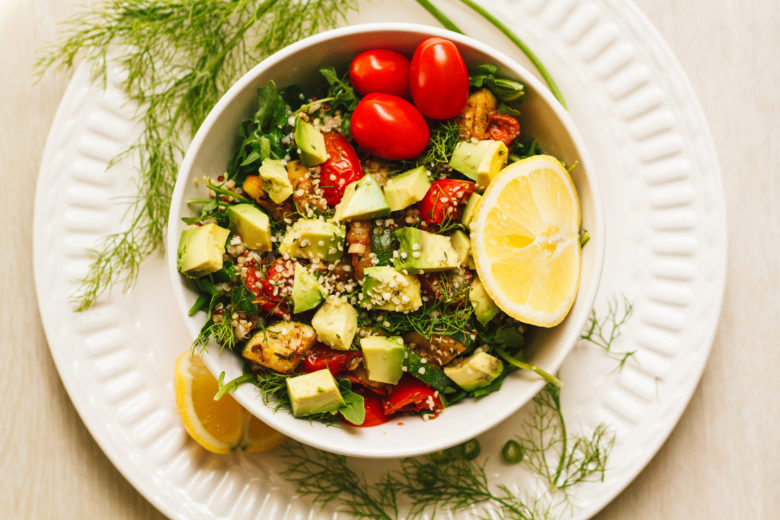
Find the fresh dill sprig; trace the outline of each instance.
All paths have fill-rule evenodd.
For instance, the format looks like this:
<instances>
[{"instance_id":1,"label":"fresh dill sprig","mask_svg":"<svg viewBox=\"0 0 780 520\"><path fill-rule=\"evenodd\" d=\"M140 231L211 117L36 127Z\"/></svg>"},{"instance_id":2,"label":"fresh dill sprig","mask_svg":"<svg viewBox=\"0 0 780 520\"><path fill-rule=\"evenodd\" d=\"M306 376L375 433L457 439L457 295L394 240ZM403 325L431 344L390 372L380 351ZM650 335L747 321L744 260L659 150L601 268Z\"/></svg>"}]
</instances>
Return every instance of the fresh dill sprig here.
<instances>
[{"instance_id":1,"label":"fresh dill sprig","mask_svg":"<svg viewBox=\"0 0 780 520\"><path fill-rule=\"evenodd\" d=\"M123 70L118 84L133 106L138 107L137 118L143 129L136 141L112 160L109 169L125 158L132 159L138 171L136 182L138 193L128 205L124 231L106 236L96 244L91 265L72 299L79 311L90 308L100 295L120 283L125 291L133 287L143 260L155 252L162 253L170 200L185 142L189 140L221 95L235 79L264 57L300 39L336 25L357 5L357 0L181 0L174 2L155 0L108 0L77 15L65 24L61 40L41 49L35 70L39 76L49 69L71 70L82 58L91 65L93 79L106 84L113 68L118 66Z\"/></svg>"},{"instance_id":2,"label":"fresh dill sprig","mask_svg":"<svg viewBox=\"0 0 780 520\"><path fill-rule=\"evenodd\" d=\"M606 314L600 318L595 309L592 309L584 329L581 334L580 338L599 347L613 359L619 361L616 370L622 370L628 360L636 354L636 350L630 351L613 351L613 344L622 334L624 326L633 314L633 304L624 294L621 299L615 296L609 301Z\"/></svg>"},{"instance_id":3,"label":"fresh dill sprig","mask_svg":"<svg viewBox=\"0 0 780 520\"><path fill-rule=\"evenodd\" d=\"M420 156L412 160L404 161L404 167L408 169L417 166L424 166L435 173L449 164L450 159L459 140L459 126L453 122L447 122L431 128L430 137L430 141Z\"/></svg>"},{"instance_id":4,"label":"fresh dill sprig","mask_svg":"<svg viewBox=\"0 0 780 520\"><path fill-rule=\"evenodd\" d=\"M564 498L568 499L570 488L581 482L603 481L608 459L614 444L615 436L603 422L588 434L571 435L567 430L560 401L560 390L556 385L549 384L534 398L531 416L522 425L521 434L516 438L525 455L522 462L536 474L544 478L550 489L562 492Z\"/></svg>"},{"instance_id":5,"label":"fresh dill sprig","mask_svg":"<svg viewBox=\"0 0 780 520\"><path fill-rule=\"evenodd\" d=\"M225 314L219 322L215 322L213 314L209 317L196 338L193 342L191 348L193 352L200 347L204 353L212 337L221 348L234 349L236 344L234 332L230 316L227 310Z\"/></svg>"}]
</instances>

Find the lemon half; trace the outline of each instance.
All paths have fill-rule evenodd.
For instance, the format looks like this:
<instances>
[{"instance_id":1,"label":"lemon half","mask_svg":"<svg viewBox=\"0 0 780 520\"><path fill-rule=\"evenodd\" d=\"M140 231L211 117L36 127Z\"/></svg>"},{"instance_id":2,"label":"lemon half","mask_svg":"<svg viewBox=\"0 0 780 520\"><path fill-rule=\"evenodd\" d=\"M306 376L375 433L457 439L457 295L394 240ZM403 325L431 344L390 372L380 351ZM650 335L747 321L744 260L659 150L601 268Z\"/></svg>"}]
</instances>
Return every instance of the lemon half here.
<instances>
[{"instance_id":1,"label":"lemon half","mask_svg":"<svg viewBox=\"0 0 780 520\"><path fill-rule=\"evenodd\" d=\"M580 218L580 204L574 184L568 172L556 158L544 154L521 160L507 166L496 176L486 190L474 218L470 224L472 249L478 274L484 287L499 308L512 317L525 323L546 327L555 326L563 320L573 304L579 287L581 256L579 240Z\"/></svg>"}]
</instances>

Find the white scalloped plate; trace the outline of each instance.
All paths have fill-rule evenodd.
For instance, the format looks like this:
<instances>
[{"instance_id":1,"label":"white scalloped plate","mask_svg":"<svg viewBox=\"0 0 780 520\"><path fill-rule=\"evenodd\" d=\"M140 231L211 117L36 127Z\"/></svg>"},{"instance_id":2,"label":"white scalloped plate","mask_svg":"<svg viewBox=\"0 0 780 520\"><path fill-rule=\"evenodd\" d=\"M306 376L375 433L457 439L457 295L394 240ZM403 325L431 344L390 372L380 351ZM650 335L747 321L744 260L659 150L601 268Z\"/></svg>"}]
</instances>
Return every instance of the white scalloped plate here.
<instances>
[{"instance_id":1,"label":"white scalloped plate","mask_svg":"<svg viewBox=\"0 0 780 520\"><path fill-rule=\"evenodd\" d=\"M615 362L588 345L579 345L565 362L561 374L566 383L562 403L570 430L588 429L605 420L618 434L604 482L580 485L574 491L577 507L569 513L573 518L588 518L607 504L637 475L666 439L688 403L708 357L722 301L726 262L725 211L719 169L711 137L695 96L675 58L646 19L632 4L617 0L491 1L492 11L511 25L541 57L558 81L591 154L605 204L608 247L597 309L603 309L611 296L622 292L634 302L635 313L615 348L638 351L622 372L613 372ZM40 308L52 355L68 393L94 438L125 477L160 510L174 518L305 518L315 514L306 500L295 500L295 490L278 475L283 463L278 453L217 455L207 454L188 439L176 416L172 386L173 360L190 342L176 310L164 261L154 257L144 264L138 285L130 294L112 294L87 313L73 314L68 301L90 261L86 249L105 233L120 230L123 208L118 200L133 192L132 170L125 164L106 174L106 162L139 133L121 93L110 85L106 90L91 86L85 67L75 73L55 118L43 158L36 193L34 231L34 267ZM491 482L515 489L538 490L543 486L520 467L500 465L498 451L522 421L523 411L481 437ZM373 2L365 5L352 22L391 21L434 23L418 5ZM460 5L446 4L448 14L467 32L529 65L510 43ZM358 465L371 476L394 463L366 460Z\"/></svg>"}]
</instances>

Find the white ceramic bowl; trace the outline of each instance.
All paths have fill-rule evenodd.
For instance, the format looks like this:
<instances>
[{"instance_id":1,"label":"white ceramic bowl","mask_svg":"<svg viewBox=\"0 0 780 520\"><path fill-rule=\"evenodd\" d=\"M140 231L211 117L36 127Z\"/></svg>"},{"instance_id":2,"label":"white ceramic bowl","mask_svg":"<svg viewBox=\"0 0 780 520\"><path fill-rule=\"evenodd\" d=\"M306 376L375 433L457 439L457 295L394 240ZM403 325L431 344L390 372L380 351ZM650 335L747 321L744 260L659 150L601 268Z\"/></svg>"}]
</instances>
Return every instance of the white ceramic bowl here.
<instances>
[{"instance_id":1,"label":"white ceramic bowl","mask_svg":"<svg viewBox=\"0 0 780 520\"><path fill-rule=\"evenodd\" d=\"M192 182L197 177L218 175L223 172L238 141L237 133L240 123L256 111L256 89L272 79L281 87L291 84L308 85L322 81L317 68L331 64L343 71L355 55L370 48L390 48L411 56L418 43L429 36L441 36L455 42L469 67L488 62L498 64L501 75L522 81L529 92L522 106L522 125L524 133L536 136L545 151L569 163L579 162L573 176L581 200L582 222L593 237L583 251L581 283L577 300L565 321L557 327L535 333L531 346L530 361L552 373L556 372L578 338L595 297L603 263L604 231L602 208L595 178L587 171L591 162L570 117L549 92L531 73L505 55L473 39L430 26L396 23L351 26L326 32L303 40L280 51L260 63L234 84L215 106L199 129L184 158L173 194L168 229L168 265L179 310L192 337L196 338L205 318L203 312L191 317L186 313L197 297L177 271L175 253L183 224L180 218L194 214L185 201L204 195ZM533 397L543 386L542 380L533 373L517 370L507 377L501 390L480 399L469 399L447 409L435 420L424 421L416 417L404 416L373 428L334 427L295 418L286 411L275 412L264 404L257 389L250 385L242 385L233 396L252 413L287 436L328 451L359 457L385 458L417 455L447 448L477 436L513 414ZM206 365L217 376L224 370L226 381L238 376L243 372L240 357L211 344L204 358Z\"/></svg>"}]
</instances>

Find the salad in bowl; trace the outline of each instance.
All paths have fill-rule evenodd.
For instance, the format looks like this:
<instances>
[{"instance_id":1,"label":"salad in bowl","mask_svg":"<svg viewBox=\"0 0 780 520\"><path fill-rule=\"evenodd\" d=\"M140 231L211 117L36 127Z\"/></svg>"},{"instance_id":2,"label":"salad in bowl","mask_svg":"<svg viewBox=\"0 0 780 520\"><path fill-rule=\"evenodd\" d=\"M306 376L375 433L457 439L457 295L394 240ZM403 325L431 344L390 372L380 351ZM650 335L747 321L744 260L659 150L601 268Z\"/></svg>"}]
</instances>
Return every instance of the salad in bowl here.
<instances>
[{"instance_id":1,"label":"salad in bowl","mask_svg":"<svg viewBox=\"0 0 780 520\"><path fill-rule=\"evenodd\" d=\"M541 86L505 66L508 60L463 37L405 25L406 30L342 29L302 41L275 62L261 64L225 96L199 132L185 161L174 196L170 230L177 289L192 331L198 323L193 348L206 349L205 362L250 410L286 434L333 451L374 456L392 456L446 447L476 434L473 425L413 448L381 450L351 451L342 440L379 431L387 438L389 425L423 428L468 418L447 418L459 409L472 411L519 383L539 389L544 382L560 383L552 373L573 343L570 313L582 324L587 310L579 306L581 270L587 268L587 299L592 300L599 271L601 240L596 240L596 258L583 259L581 248L588 239L580 224L583 210L591 231L599 231L600 219L591 179L584 178L582 153L571 133L546 139L555 123L526 124L526 97L537 98L529 113L539 112ZM224 162L217 171L197 158L208 141ZM506 394L513 411L534 393ZM504 409L481 424L489 426L507 415ZM305 49L326 53L324 59L303 56ZM275 75L287 59L298 66ZM229 129L220 119L241 121ZM327 55L326 40L336 49Z\"/></svg>"}]
</instances>

